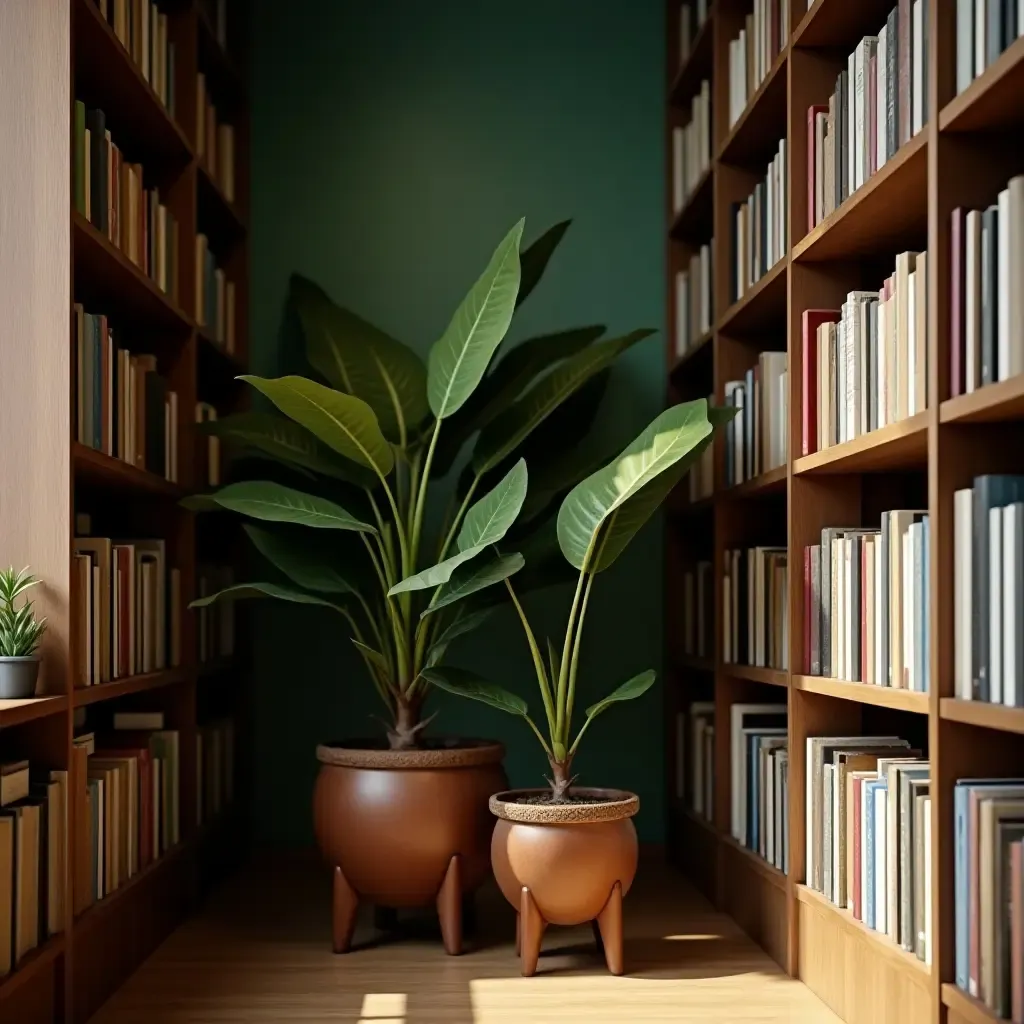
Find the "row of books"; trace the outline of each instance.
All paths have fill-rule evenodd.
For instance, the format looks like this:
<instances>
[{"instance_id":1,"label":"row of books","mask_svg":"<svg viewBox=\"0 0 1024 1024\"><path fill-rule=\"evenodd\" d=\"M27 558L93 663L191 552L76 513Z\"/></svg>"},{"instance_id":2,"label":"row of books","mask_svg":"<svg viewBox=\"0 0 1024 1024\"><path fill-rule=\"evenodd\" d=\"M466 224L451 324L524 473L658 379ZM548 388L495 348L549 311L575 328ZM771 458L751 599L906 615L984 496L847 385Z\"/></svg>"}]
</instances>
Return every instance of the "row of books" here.
<instances>
[{"instance_id":1,"label":"row of books","mask_svg":"<svg viewBox=\"0 0 1024 1024\"><path fill-rule=\"evenodd\" d=\"M206 236L200 232L196 237L196 258L195 271L196 309L195 313L197 324L207 329L205 333L228 353L235 353L237 341L236 320L236 291L234 283L227 279L225 272L217 263Z\"/></svg>"},{"instance_id":2,"label":"row of books","mask_svg":"<svg viewBox=\"0 0 1024 1024\"><path fill-rule=\"evenodd\" d=\"M752 548L726 550L724 557L723 599L723 659L724 663L747 665L783 670L788 669L789 616L788 585L788 556L786 547L757 546Z\"/></svg>"},{"instance_id":3,"label":"row of books","mask_svg":"<svg viewBox=\"0 0 1024 1024\"><path fill-rule=\"evenodd\" d=\"M725 404L740 410L725 429L726 485L734 486L772 469L786 464L788 456L788 379L787 356L786 352L762 352L755 366L747 371L743 379L725 382Z\"/></svg>"},{"instance_id":4,"label":"row of books","mask_svg":"<svg viewBox=\"0 0 1024 1024\"><path fill-rule=\"evenodd\" d=\"M1024 4L1019 0L956 0L956 87L959 95L1024 32Z\"/></svg>"},{"instance_id":5,"label":"row of books","mask_svg":"<svg viewBox=\"0 0 1024 1024\"><path fill-rule=\"evenodd\" d=\"M80 443L174 482L179 480L178 429L178 394L169 388L167 379L159 373L156 356L133 353L119 345L105 315L86 313L81 304L74 305L75 358L75 436Z\"/></svg>"},{"instance_id":6,"label":"row of books","mask_svg":"<svg viewBox=\"0 0 1024 1024\"><path fill-rule=\"evenodd\" d=\"M803 391L801 446L804 455L839 444L926 410L927 401L928 360L927 327L927 253L904 252L896 257L895 273L886 279L881 289L849 292L841 310L805 310L802 319Z\"/></svg>"},{"instance_id":7,"label":"row of books","mask_svg":"<svg viewBox=\"0 0 1024 1024\"><path fill-rule=\"evenodd\" d=\"M973 486L954 492L954 693L959 699L984 701L1012 707L1024 707L1024 571L1024 475L985 475L974 478Z\"/></svg>"},{"instance_id":8,"label":"row of books","mask_svg":"<svg viewBox=\"0 0 1024 1024\"><path fill-rule=\"evenodd\" d=\"M714 445L707 445L689 471L687 485L690 504L711 497L714 491ZM708 396L709 405L713 404L713 396Z\"/></svg>"},{"instance_id":9,"label":"row of books","mask_svg":"<svg viewBox=\"0 0 1024 1024\"><path fill-rule=\"evenodd\" d=\"M172 117L175 113L174 83L175 79L175 47L169 36L167 14L161 12L155 0L95 0L98 9L124 47L144 78L151 86Z\"/></svg>"},{"instance_id":10,"label":"row of books","mask_svg":"<svg viewBox=\"0 0 1024 1024\"><path fill-rule=\"evenodd\" d=\"M731 834L740 843L782 871L788 871L788 768L787 709L784 703L737 703L730 706L731 795L732 799Z\"/></svg>"},{"instance_id":11,"label":"row of books","mask_svg":"<svg viewBox=\"0 0 1024 1024\"><path fill-rule=\"evenodd\" d=\"M929 637L930 525L928 513L916 510L895 510L882 513L880 528L823 528L820 543L804 548L804 663L809 674L927 693L930 688Z\"/></svg>"},{"instance_id":12,"label":"row of books","mask_svg":"<svg viewBox=\"0 0 1024 1024\"><path fill-rule=\"evenodd\" d=\"M995 203L982 210L954 209L951 225L951 392L953 396L971 392L984 385L1004 380L1024 372L1024 308L1019 283L1024 277L1024 176L1016 176L999 193Z\"/></svg>"},{"instance_id":13,"label":"row of books","mask_svg":"<svg viewBox=\"0 0 1024 1024\"><path fill-rule=\"evenodd\" d=\"M63 930L66 904L66 863L69 781L66 770L50 770L23 760L0 764L0 978L9 974L28 953L49 937Z\"/></svg>"},{"instance_id":14,"label":"row of books","mask_svg":"<svg viewBox=\"0 0 1024 1024\"><path fill-rule=\"evenodd\" d=\"M200 727L196 735L197 779L197 824L201 825L216 818L233 802L235 790L235 730L233 720L225 718Z\"/></svg>"},{"instance_id":15,"label":"row of books","mask_svg":"<svg viewBox=\"0 0 1024 1024\"><path fill-rule=\"evenodd\" d=\"M680 66L686 62L692 50L693 44L707 19L710 0L695 0L695 2L682 3L680 9L680 35L679 39L680 47L679 54Z\"/></svg>"},{"instance_id":16,"label":"row of books","mask_svg":"<svg viewBox=\"0 0 1024 1024\"><path fill-rule=\"evenodd\" d=\"M712 311L714 242L713 238L691 256L687 270L679 271L676 275L676 355L681 356L712 330L713 315Z\"/></svg>"},{"instance_id":17,"label":"row of books","mask_svg":"<svg viewBox=\"0 0 1024 1024\"><path fill-rule=\"evenodd\" d=\"M180 569L169 567L164 539L113 540L105 537L75 537L74 548L75 613L73 619L74 649L77 653L74 678L76 687L86 687L182 664L181 614L182 600Z\"/></svg>"},{"instance_id":18,"label":"row of books","mask_svg":"<svg viewBox=\"0 0 1024 1024\"><path fill-rule=\"evenodd\" d=\"M104 112L98 109L88 110L81 101L76 101L74 108L73 180L75 208L152 279L161 290L176 300L178 296L178 223L162 201L159 190L145 188L142 165L127 162L119 148L113 143Z\"/></svg>"},{"instance_id":19,"label":"row of books","mask_svg":"<svg viewBox=\"0 0 1024 1024\"><path fill-rule=\"evenodd\" d=\"M202 663L230 657L234 654L235 640L235 607L232 601L220 601L208 606L197 609L198 623L198 659ZM199 565L197 569L198 596L203 597L216 593L234 584L234 570L229 566Z\"/></svg>"},{"instance_id":20,"label":"row of books","mask_svg":"<svg viewBox=\"0 0 1024 1024\"><path fill-rule=\"evenodd\" d=\"M806 739L806 883L873 930L883 934L925 963L931 963L932 939L932 861L930 763L905 740L895 736L821 736Z\"/></svg>"},{"instance_id":21,"label":"row of books","mask_svg":"<svg viewBox=\"0 0 1024 1024\"><path fill-rule=\"evenodd\" d=\"M210 488L219 487L222 481L222 451L220 438L212 435L201 437L197 450L198 460L196 477L201 483ZM218 416L217 410L211 403L199 402L196 404L195 421L198 424L217 422Z\"/></svg>"},{"instance_id":22,"label":"row of books","mask_svg":"<svg viewBox=\"0 0 1024 1024\"><path fill-rule=\"evenodd\" d=\"M217 111L209 95L205 75L200 72L197 77L197 97L196 124L197 156L205 165L210 174L220 187L227 202L234 203L236 196L235 138L233 125L218 121Z\"/></svg>"},{"instance_id":23,"label":"row of books","mask_svg":"<svg viewBox=\"0 0 1024 1024\"><path fill-rule=\"evenodd\" d=\"M714 597L714 585L711 561L700 561L683 572L683 654L688 657L712 658L714 649L714 621L712 612Z\"/></svg>"},{"instance_id":24,"label":"row of books","mask_svg":"<svg viewBox=\"0 0 1024 1024\"><path fill-rule=\"evenodd\" d=\"M730 301L737 301L786 254L788 243L788 191L786 182L787 144L784 138L779 144L778 151L769 165L764 179L758 183L745 202L731 204L730 217L731 247L732 259L730 263Z\"/></svg>"},{"instance_id":25,"label":"row of books","mask_svg":"<svg viewBox=\"0 0 1024 1024\"><path fill-rule=\"evenodd\" d=\"M742 115L750 99L767 76L777 56L787 45L789 30L789 0L753 0L753 8L738 36L729 45L729 127L733 126Z\"/></svg>"},{"instance_id":26,"label":"row of books","mask_svg":"<svg viewBox=\"0 0 1024 1024\"><path fill-rule=\"evenodd\" d=\"M76 784L75 805L76 836L73 851L75 915L121 887L180 841L180 733L166 727L163 712L125 711L113 715L113 728L99 737L93 731L74 736L72 753Z\"/></svg>"},{"instance_id":27,"label":"row of books","mask_svg":"<svg viewBox=\"0 0 1024 1024\"><path fill-rule=\"evenodd\" d=\"M1024 1021L1024 834L1024 778L983 778L958 780L954 788L954 857L955 985L985 1004L998 1018L1018 1022Z\"/></svg>"},{"instance_id":28,"label":"row of books","mask_svg":"<svg viewBox=\"0 0 1024 1024\"><path fill-rule=\"evenodd\" d=\"M876 35L864 37L847 59L847 66L841 70L827 105L813 105L808 110L807 180L808 184L808 231L825 219L887 162L928 120L927 74L928 0L900 0Z\"/></svg>"},{"instance_id":29,"label":"row of books","mask_svg":"<svg viewBox=\"0 0 1024 1024\"><path fill-rule=\"evenodd\" d=\"M715 705L713 701L695 701L689 705L688 713L678 712L676 720L676 797L696 815L707 821L713 821L715 768L714 764L715 734Z\"/></svg>"},{"instance_id":30,"label":"row of books","mask_svg":"<svg viewBox=\"0 0 1024 1024\"><path fill-rule=\"evenodd\" d=\"M673 215L678 214L683 208L699 182L711 166L711 140L712 134L710 84L705 78L698 93L692 97L690 109L690 119L685 126L675 126L672 133Z\"/></svg>"}]
</instances>

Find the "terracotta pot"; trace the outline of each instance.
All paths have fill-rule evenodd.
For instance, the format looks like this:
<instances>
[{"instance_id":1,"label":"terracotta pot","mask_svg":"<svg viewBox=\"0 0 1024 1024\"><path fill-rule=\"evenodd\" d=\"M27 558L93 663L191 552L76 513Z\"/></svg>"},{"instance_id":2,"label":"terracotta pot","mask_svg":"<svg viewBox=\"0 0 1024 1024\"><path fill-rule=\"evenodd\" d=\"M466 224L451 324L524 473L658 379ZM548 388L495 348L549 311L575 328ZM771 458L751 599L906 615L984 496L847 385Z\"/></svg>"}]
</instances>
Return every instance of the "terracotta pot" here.
<instances>
[{"instance_id":1,"label":"terracotta pot","mask_svg":"<svg viewBox=\"0 0 1024 1024\"><path fill-rule=\"evenodd\" d=\"M480 885L488 873L488 846L492 825L487 803L489 795L508 784L502 765L504 746L490 741L462 740L418 750L392 751L354 742L318 746L317 755L321 765L314 792L314 827L320 849L334 870L333 941L335 953L349 951L359 901L389 908L421 907L436 903L446 952L455 955L462 951L462 900Z\"/></svg>"},{"instance_id":2,"label":"terracotta pot","mask_svg":"<svg viewBox=\"0 0 1024 1024\"><path fill-rule=\"evenodd\" d=\"M574 788L572 792L576 799L589 796L600 802L556 804L520 802L520 798L546 794L549 790L520 790L496 794L490 798L490 810L499 817L491 841L491 864L499 887L517 912L517 946L523 976L534 975L544 933L548 924L571 925L594 922L595 937L603 944L607 965L612 974L623 973L622 934L622 899L628 892L637 870L638 842L631 818L639 810L639 797L620 790Z\"/></svg>"}]
</instances>

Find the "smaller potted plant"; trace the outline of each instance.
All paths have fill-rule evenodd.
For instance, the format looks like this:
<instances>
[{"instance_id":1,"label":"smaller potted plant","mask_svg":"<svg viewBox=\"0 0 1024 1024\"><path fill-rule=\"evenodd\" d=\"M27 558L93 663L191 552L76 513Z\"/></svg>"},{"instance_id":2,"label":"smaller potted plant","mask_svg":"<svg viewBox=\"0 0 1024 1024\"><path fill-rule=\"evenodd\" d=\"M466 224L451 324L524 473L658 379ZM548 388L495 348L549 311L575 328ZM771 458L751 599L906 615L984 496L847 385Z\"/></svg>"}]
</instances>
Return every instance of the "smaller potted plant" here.
<instances>
[{"instance_id":1,"label":"smaller potted plant","mask_svg":"<svg viewBox=\"0 0 1024 1024\"><path fill-rule=\"evenodd\" d=\"M526 633L546 720L547 735L532 721L525 700L462 669L438 666L423 671L430 684L522 717L538 738L550 766L549 788L500 792L490 797L490 809L498 818L490 843L492 867L501 891L517 911L517 947L524 977L534 974L546 925L577 925L591 920L602 943L608 968L614 974L622 974L622 901L631 886L637 866L637 837L631 819L639 809L639 797L623 790L575 787L570 767L591 721L612 704L642 696L656 680L653 669L638 674L586 709L585 718L574 738L572 724L583 625L592 585L597 574L610 566L711 441L715 429L727 423L736 410L712 408L703 399L674 406L661 414L613 461L575 486L561 504L557 518L558 546L579 575L561 652L548 640L546 661L509 578L504 581Z\"/></svg>"},{"instance_id":2,"label":"smaller potted plant","mask_svg":"<svg viewBox=\"0 0 1024 1024\"><path fill-rule=\"evenodd\" d=\"M35 694L39 665L38 647L46 626L45 619L36 620L31 601L27 600L18 608L15 602L39 581L28 572L27 567L18 572L11 567L0 572L0 699L32 698Z\"/></svg>"}]
</instances>

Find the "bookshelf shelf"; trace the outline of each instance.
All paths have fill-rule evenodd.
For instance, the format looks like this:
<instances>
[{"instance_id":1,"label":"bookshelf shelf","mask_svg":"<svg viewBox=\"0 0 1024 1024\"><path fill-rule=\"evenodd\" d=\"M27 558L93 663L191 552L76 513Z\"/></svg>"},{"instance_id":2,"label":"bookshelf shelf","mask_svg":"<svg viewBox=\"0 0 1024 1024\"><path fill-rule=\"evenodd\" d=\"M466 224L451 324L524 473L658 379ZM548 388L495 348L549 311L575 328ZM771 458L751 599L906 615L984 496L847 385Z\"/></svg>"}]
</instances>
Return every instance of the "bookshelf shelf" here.
<instances>
[{"instance_id":1,"label":"bookshelf shelf","mask_svg":"<svg viewBox=\"0 0 1024 1024\"><path fill-rule=\"evenodd\" d=\"M9 999L23 986L39 976L65 951L66 943L64 934L60 933L49 938L35 949L28 953L13 972L0 980L0 1004Z\"/></svg>"},{"instance_id":2,"label":"bookshelf shelf","mask_svg":"<svg viewBox=\"0 0 1024 1024\"><path fill-rule=\"evenodd\" d=\"M67 710L67 697L62 695L21 699L0 699L0 729L5 729L61 713Z\"/></svg>"},{"instance_id":3,"label":"bookshelf shelf","mask_svg":"<svg viewBox=\"0 0 1024 1024\"><path fill-rule=\"evenodd\" d=\"M690 807L683 805L680 809L681 814L685 820L711 835L717 840L721 838L721 834L713 822L695 812Z\"/></svg>"},{"instance_id":4,"label":"bookshelf shelf","mask_svg":"<svg viewBox=\"0 0 1024 1024\"><path fill-rule=\"evenodd\" d=\"M787 95L787 68L788 49L783 49L776 58L768 73L748 102L743 112L723 140L718 152L718 161L730 164L744 164L770 159L786 129Z\"/></svg>"},{"instance_id":5,"label":"bookshelf shelf","mask_svg":"<svg viewBox=\"0 0 1024 1024\"><path fill-rule=\"evenodd\" d=\"M724 674L733 678L742 680L785 688L789 686L788 671L763 667L730 663L723 663L721 669Z\"/></svg>"},{"instance_id":6,"label":"bookshelf shelf","mask_svg":"<svg viewBox=\"0 0 1024 1024\"><path fill-rule=\"evenodd\" d=\"M182 668L137 675L94 685L83 689L75 689L73 697L73 706L80 707L111 700L131 694L146 692L182 683L190 678L190 673Z\"/></svg>"},{"instance_id":7,"label":"bookshelf shelf","mask_svg":"<svg viewBox=\"0 0 1024 1024\"><path fill-rule=\"evenodd\" d=\"M679 212L674 219L670 231L671 237L677 240L691 240L695 242L705 242L710 234L709 205L714 186L714 164L700 178Z\"/></svg>"},{"instance_id":8,"label":"bookshelf shelf","mask_svg":"<svg viewBox=\"0 0 1024 1024\"><path fill-rule=\"evenodd\" d=\"M851 440L796 459L793 463L793 475L819 473L858 473L900 469L927 463L928 412L922 412Z\"/></svg>"},{"instance_id":9,"label":"bookshelf shelf","mask_svg":"<svg viewBox=\"0 0 1024 1024\"><path fill-rule=\"evenodd\" d=\"M792 47L815 48L840 47L857 41L865 35L874 34L883 23L892 6L891 0L859 0L855 3L837 3L833 0L814 0L801 19L794 32L792 39Z\"/></svg>"},{"instance_id":10,"label":"bookshelf shelf","mask_svg":"<svg viewBox=\"0 0 1024 1024\"><path fill-rule=\"evenodd\" d=\"M783 318L786 308L788 259L781 259L739 299L727 309L719 320L717 328L720 333L733 334L744 334L764 329L765 321Z\"/></svg>"},{"instance_id":11,"label":"bookshelf shelf","mask_svg":"<svg viewBox=\"0 0 1024 1024\"><path fill-rule=\"evenodd\" d=\"M725 498L740 499L752 497L759 497L769 494L785 492L788 475L788 467L784 465L772 469L744 482L725 489L722 493Z\"/></svg>"},{"instance_id":12,"label":"bookshelf shelf","mask_svg":"<svg viewBox=\"0 0 1024 1024\"><path fill-rule=\"evenodd\" d=\"M694 360L698 355L709 353L714 335L714 331L709 331L700 337L679 356L674 361L670 369L670 375L674 375Z\"/></svg>"},{"instance_id":13,"label":"bookshelf shelf","mask_svg":"<svg viewBox=\"0 0 1024 1024\"><path fill-rule=\"evenodd\" d=\"M988 729L1024 735L1024 709L989 703L984 701L968 701L948 697L940 699L940 718Z\"/></svg>"},{"instance_id":14,"label":"bookshelf shelf","mask_svg":"<svg viewBox=\"0 0 1024 1024\"><path fill-rule=\"evenodd\" d=\"M940 407L940 423L975 423L1009 421L1024 418L1024 374L984 386L970 393L957 396L943 402Z\"/></svg>"},{"instance_id":15,"label":"bookshelf shelf","mask_svg":"<svg viewBox=\"0 0 1024 1024\"><path fill-rule=\"evenodd\" d=\"M72 442L72 456L77 480L103 486L120 491L150 493L179 499L186 493L184 488L153 473L134 466L127 462L77 442Z\"/></svg>"},{"instance_id":16,"label":"bookshelf shelf","mask_svg":"<svg viewBox=\"0 0 1024 1024\"><path fill-rule=\"evenodd\" d=\"M690 52L672 81L669 91L670 104L679 107L684 105L699 88L701 81L712 74L715 11L713 2L709 7L707 18L693 40Z\"/></svg>"},{"instance_id":17,"label":"bookshelf shelf","mask_svg":"<svg viewBox=\"0 0 1024 1024\"><path fill-rule=\"evenodd\" d=\"M1018 38L962 93L954 98L940 110L939 127L941 131L951 133L984 131L1020 123L1024 118L1020 100L1024 87L1024 38Z\"/></svg>"},{"instance_id":18,"label":"bookshelf shelf","mask_svg":"<svg viewBox=\"0 0 1024 1024\"><path fill-rule=\"evenodd\" d=\"M756 852L743 845L730 835L720 834L719 838L722 845L726 847L744 859L751 868L771 885L784 893L787 887L787 878L785 874L767 861Z\"/></svg>"},{"instance_id":19,"label":"bookshelf shelf","mask_svg":"<svg viewBox=\"0 0 1024 1024\"><path fill-rule=\"evenodd\" d=\"M953 984L945 983L941 985L941 996L942 1002L949 1010L949 1024L998 1024L1002 1019L995 1015L988 1007Z\"/></svg>"},{"instance_id":20,"label":"bookshelf shelf","mask_svg":"<svg viewBox=\"0 0 1024 1024\"><path fill-rule=\"evenodd\" d=\"M925 238L927 223L927 159L928 131L922 130L908 142L837 209L794 245L792 255L793 261L818 262L892 250L896 247L906 248L910 238Z\"/></svg>"},{"instance_id":21,"label":"bookshelf shelf","mask_svg":"<svg viewBox=\"0 0 1024 1024\"><path fill-rule=\"evenodd\" d=\"M890 687L809 675L801 675L793 674L792 684L795 689L851 701L926 715L929 713L929 694Z\"/></svg>"}]
</instances>

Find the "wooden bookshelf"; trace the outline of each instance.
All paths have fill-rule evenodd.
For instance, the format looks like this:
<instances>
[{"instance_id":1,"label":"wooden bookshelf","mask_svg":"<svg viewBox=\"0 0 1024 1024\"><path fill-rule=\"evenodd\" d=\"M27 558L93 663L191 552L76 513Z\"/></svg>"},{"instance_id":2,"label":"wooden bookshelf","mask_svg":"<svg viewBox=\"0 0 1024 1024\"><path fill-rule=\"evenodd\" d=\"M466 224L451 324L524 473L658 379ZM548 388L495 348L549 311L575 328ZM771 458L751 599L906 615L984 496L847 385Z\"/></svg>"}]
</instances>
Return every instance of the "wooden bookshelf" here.
<instances>
[{"instance_id":1,"label":"wooden bookshelf","mask_svg":"<svg viewBox=\"0 0 1024 1024\"><path fill-rule=\"evenodd\" d=\"M198 563L232 560L237 537L220 526L213 537L179 501L202 487L198 439L191 428L196 401L212 401L222 415L245 407L244 391L233 379L248 366L248 114L245 79L236 54L223 51L199 0L161 4L175 51L174 114L166 107L101 14L95 0L10 0L0 5L0 87L16 99L0 115L6 137L31 144L5 147L0 157L6 235L0 248L0 299L11 344L0 344L0 477L4 482L4 514L0 523L0 563L30 566L43 582L35 603L48 620L38 697L26 700L0 700L0 759L12 751L40 766L71 771L71 789L85 781L76 777L71 754L75 715L85 715L88 729L119 708L162 711L180 737L180 843L78 916L73 918L73 853L69 854L64 930L44 940L0 981L0 1019L25 1024L77 1024L86 1020L195 905L216 874L243 854L246 828L232 807L218 819L197 824L197 734L206 719L228 715L244 722L244 662L231 658L199 663L197 628L187 604L196 592ZM182 572L182 658L179 666L76 689L71 668L79 663L71 624L78 600L71 568L76 514L91 513L97 535L159 537L167 541L168 562ZM75 441L75 339L69 328L74 302L124 328L118 342L136 353L153 353L179 400L178 484ZM73 102L104 110L114 144L143 167L146 188L156 186L178 225L176 297L166 293L98 228L75 209L73 199ZM236 290L236 352L229 354L196 322L196 238L202 231ZM197 76L203 72L220 120L235 126L235 202L231 202L197 153ZM244 800L246 773L239 757L235 802Z\"/></svg>"},{"instance_id":2,"label":"wooden bookshelf","mask_svg":"<svg viewBox=\"0 0 1024 1024\"><path fill-rule=\"evenodd\" d=\"M953 698L953 493L986 472L1019 472L1024 429L1024 378L1018 377L951 398L949 287L952 210L989 205L1009 178L1024 171L1016 140L1024 120L1024 39L1018 39L958 97L955 93L955 4L928 0L928 115L925 126L821 224L807 229L807 108L828 100L840 65L864 35L875 34L895 4L892 0L814 0L790 4L789 40L733 127L727 124L729 47L751 10L750 0L716 0L700 33L700 49L682 64L677 50L679 3L667 2L667 133L687 120L690 100L703 78L711 78L713 164L679 218L666 209L669 402L714 395L723 403L725 382L740 378L764 351L788 351L789 455L787 465L733 487L726 487L724 442L715 447L715 489L707 516L666 516L666 636L681 628L682 572L701 559L713 561L715 668L676 661L665 694L669 846L671 857L793 976L801 978L848 1024L979 1024L997 1019L982 1004L954 988L952 793L957 778L1024 771L1019 738L1024 732L1024 710ZM932 766L932 950L927 965L805 885L805 740L810 736L841 732L876 732L884 722L926 749ZM802 552L828 525L877 525L881 510L927 507L931 526L929 614L931 692L923 693L807 675L803 660L804 625ZM809 455L801 455L802 311L839 307L850 289L878 287L899 251L928 249L927 410L868 434ZM731 838L729 708L738 701L780 701L789 709L789 871L783 875ZM724 552L760 544L787 545L789 554L789 672L721 662ZM788 252L736 301L730 299L730 204L746 197L782 137L788 141ZM690 763L678 775L675 716L693 701L715 701L714 821L706 821L688 810ZM712 329L696 357L674 358L675 276L714 237Z\"/></svg>"}]
</instances>

